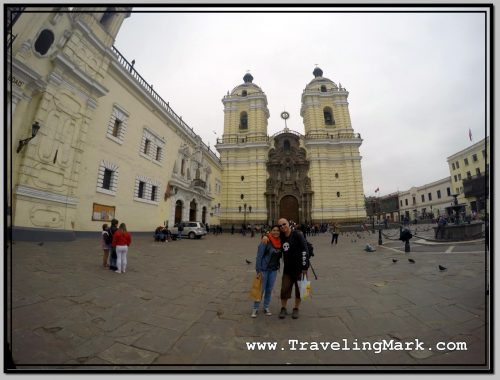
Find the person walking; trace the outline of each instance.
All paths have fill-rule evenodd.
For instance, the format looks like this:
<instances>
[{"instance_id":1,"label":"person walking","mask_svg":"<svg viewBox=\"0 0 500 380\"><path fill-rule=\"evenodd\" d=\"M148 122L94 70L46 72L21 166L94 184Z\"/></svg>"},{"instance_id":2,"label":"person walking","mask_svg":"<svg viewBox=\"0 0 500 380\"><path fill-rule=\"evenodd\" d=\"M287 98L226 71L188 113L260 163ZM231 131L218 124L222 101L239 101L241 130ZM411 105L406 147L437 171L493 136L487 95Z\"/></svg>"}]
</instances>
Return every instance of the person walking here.
<instances>
[{"instance_id":1,"label":"person walking","mask_svg":"<svg viewBox=\"0 0 500 380\"><path fill-rule=\"evenodd\" d=\"M282 254L281 248L280 229L278 225L274 225L271 230L269 235L267 244L261 242L258 247L256 261L256 272L262 276L262 297L264 305L264 313L269 316L272 315L269 307L273 288L277 277L277 271L280 266L280 261ZM254 318L257 316L260 304L260 301L255 301L253 307L251 317Z\"/></svg>"},{"instance_id":2,"label":"person walking","mask_svg":"<svg viewBox=\"0 0 500 380\"><path fill-rule=\"evenodd\" d=\"M125 223L121 223L118 229L113 236L113 245L116 249L117 257L117 268L116 273L126 273L128 248L131 243L131 234L127 231Z\"/></svg>"},{"instance_id":3,"label":"person walking","mask_svg":"<svg viewBox=\"0 0 500 380\"><path fill-rule=\"evenodd\" d=\"M336 245L338 242L338 238L340 231L340 227L338 223L337 222L333 222L333 223L330 230L332 237L331 244L332 244L335 242Z\"/></svg>"}]
</instances>

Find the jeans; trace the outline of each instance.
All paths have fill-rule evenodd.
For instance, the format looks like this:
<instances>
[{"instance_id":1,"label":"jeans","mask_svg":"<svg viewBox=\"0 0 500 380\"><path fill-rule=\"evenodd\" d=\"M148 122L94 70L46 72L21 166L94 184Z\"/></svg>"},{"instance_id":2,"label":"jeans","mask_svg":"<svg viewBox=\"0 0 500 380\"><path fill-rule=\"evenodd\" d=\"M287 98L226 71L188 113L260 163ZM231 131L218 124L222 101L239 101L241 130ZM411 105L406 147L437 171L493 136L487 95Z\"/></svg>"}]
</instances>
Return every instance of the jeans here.
<instances>
[{"instance_id":1,"label":"jeans","mask_svg":"<svg viewBox=\"0 0 500 380\"><path fill-rule=\"evenodd\" d=\"M275 281L277 277L277 271L262 271L263 278L262 287L262 291L264 303L264 308L268 308L270 303L272 291L274 286ZM261 301L254 301L254 309L258 309Z\"/></svg>"}]
</instances>

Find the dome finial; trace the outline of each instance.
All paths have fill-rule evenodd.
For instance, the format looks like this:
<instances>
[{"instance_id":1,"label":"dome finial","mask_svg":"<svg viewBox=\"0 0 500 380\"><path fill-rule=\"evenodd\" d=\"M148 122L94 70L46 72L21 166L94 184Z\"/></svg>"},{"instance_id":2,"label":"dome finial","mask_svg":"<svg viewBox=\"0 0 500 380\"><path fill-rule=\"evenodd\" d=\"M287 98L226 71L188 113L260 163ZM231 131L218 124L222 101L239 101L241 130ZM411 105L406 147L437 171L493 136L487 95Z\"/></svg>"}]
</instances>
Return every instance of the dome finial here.
<instances>
[{"instance_id":1,"label":"dome finial","mask_svg":"<svg viewBox=\"0 0 500 380\"><path fill-rule=\"evenodd\" d=\"M317 64L316 63L316 68L314 69L313 74L316 77L322 77L323 73L323 71L319 68Z\"/></svg>"},{"instance_id":2,"label":"dome finial","mask_svg":"<svg viewBox=\"0 0 500 380\"><path fill-rule=\"evenodd\" d=\"M253 80L253 76L249 73L249 70L247 70L247 72L243 78L244 82L247 83L252 83Z\"/></svg>"}]
</instances>

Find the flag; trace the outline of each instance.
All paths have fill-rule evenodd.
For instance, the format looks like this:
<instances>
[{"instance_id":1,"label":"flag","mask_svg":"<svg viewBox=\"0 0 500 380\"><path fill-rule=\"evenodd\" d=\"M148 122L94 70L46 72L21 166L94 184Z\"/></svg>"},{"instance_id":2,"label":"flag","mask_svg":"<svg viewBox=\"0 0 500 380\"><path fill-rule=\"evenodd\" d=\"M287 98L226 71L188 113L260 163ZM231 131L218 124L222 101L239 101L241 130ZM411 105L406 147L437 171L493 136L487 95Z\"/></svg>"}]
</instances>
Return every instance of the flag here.
<instances>
[{"instance_id":1,"label":"flag","mask_svg":"<svg viewBox=\"0 0 500 380\"><path fill-rule=\"evenodd\" d=\"M470 127L469 129L469 138L472 143L472 133Z\"/></svg>"},{"instance_id":2,"label":"flag","mask_svg":"<svg viewBox=\"0 0 500 380\"><path fill-rule=\"evenodd\" d=\"M379 187L376 187L378 188L374 191L377 192L379 191Z\"/></svg>"}]
</instances>

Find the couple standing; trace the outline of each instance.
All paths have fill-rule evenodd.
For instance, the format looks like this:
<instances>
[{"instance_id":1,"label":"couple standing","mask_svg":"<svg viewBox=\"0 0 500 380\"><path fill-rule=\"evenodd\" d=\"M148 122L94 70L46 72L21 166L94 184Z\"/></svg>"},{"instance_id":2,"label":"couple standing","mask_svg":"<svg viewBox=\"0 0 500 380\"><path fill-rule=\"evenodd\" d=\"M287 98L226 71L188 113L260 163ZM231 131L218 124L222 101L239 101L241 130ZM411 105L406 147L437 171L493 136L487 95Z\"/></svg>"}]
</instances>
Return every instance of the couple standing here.
<instances>
[{"instance_id":1,"label":"couple standing","mask_svg":"<svg viewBox=\"0 0 500 380\"><path fill-rule=\"evenodd\" d=\"M287 314L286 304L291 297L293 285L295 284L295 304L292 313L292 318L296 320L299 316L299 309L301 298L298 282L302 275L306 275L309 267L309 258L307 244L304 235L299 231L291 229L289 223L286 219L282 218L278 222L278 224L273 226L269 235L263 237L258 249L256 263L256 272L262 274L262 291L264 298L264 311L266 315L271 315L269 307L272 291L277 275L277 271L279 268L281 255L283 255L284 266L282 278L281 292L280 296L281 300L281 310L278 318L283 319ZM256 318L261 301L256 301L255 300L251 316Z\"/></svg>"}]
</instances>

